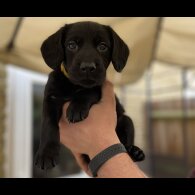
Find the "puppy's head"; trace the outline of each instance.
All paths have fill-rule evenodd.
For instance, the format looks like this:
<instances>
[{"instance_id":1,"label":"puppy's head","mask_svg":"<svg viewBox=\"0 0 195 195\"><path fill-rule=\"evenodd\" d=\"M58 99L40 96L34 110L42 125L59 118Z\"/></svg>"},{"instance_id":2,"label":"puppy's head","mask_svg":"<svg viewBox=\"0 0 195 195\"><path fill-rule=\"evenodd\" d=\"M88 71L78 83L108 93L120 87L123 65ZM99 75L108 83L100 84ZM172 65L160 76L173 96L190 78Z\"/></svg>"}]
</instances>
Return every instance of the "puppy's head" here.
<instances>
[{"instance_id":1,"label":"puppy's head","mask_svg":"<svg viewBox=\"0 0 195 195\"><path fill-rule=\"evenodd\" d=\"M68 75L69 80L74 84L89 88L95 86L100 85L104 82L106 75L106 70L109 65L111 61L116 71L120 72L126 64L129 54L129 50L127 46L120 37L115 33L111 27L92 22L80 22L66 25L45 40L42 45L41 48L42 55L44 59L48 66L55 70L60 68L62 63Z\"/></svg>"}]
</instances>

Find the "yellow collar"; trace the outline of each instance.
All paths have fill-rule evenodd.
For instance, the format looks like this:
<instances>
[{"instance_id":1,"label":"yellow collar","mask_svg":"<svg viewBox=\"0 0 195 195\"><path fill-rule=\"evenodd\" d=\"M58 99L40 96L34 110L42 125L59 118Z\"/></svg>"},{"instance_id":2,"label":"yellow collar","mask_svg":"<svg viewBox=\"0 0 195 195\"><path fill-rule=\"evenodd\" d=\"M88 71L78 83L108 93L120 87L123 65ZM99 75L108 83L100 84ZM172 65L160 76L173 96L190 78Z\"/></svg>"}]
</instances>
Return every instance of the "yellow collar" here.
<instances>
[{"instance_id":1,"label":"yellow collar","mask_svg":"<svg viewBox=\"0 0 195 195\"><path fill-rule=\"evenodd\" d=\"M65 76L68 78L69 77L67 71L66 71L64 66L62 62L61 67L61 71L64 75Z\"/></svg>"}]
</instances>

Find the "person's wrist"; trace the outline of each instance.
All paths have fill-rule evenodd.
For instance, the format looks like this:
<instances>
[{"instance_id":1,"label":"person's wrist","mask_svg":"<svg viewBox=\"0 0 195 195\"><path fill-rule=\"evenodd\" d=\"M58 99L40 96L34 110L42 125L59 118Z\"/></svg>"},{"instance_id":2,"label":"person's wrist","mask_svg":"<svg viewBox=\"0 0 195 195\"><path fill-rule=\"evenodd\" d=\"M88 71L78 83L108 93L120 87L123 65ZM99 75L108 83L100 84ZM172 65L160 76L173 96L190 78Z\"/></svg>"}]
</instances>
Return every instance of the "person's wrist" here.
<instances>
[{"instance_id":1,"label":"person's wrist","mask_svg":"<svg viewBox=\"0 0 195 195\"><path fill-rule=\"evenodd\" d=\"M116 134L115 136L110 137L112 136L110 136L107 140L105 137L93 147L91 147L91 149L88 155L89 155L90 159L94 158L95 156L110 146L114 144L120 143L120 141L118 137L117 136Z\"/></svg>"}]
</instances>

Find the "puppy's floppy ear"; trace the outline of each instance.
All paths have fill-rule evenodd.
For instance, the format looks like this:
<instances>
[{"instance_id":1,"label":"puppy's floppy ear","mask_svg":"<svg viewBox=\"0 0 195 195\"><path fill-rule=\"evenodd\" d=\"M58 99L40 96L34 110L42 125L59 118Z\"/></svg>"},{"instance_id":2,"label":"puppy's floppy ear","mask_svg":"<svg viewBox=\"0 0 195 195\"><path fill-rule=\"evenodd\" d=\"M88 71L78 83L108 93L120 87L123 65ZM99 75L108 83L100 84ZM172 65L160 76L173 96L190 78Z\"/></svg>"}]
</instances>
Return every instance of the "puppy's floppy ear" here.
<instances>
[{"instance_id":1,"label":"puppy's floppy ear","mask_svg":"<svg viewBox=\"0 0 195 195\"><path fill-rule=\"evenodd\" d=\"M121 72L124 67L125 67L129 54L129 49L127 45L125 43L117 34L112 28L108 26L108 29L111 35L112 41L112 49L113 47L112 54L112 63L114 67L117 72Z\"/></svg>"},{"instance_id":2,"label":"puppy's floppy ear","mask_svg":"<svg viewBox=\"0 0 195 195\"><path fill-rule=\"evenodd\" d=\"M62 43L62 37L66 27L62 27L55 33L50 36L43 42L41 47L41 51L43 58L47 65L53 69L57 68L62 62L64 59L64 53Z\"/></svg>"}]
</instances>

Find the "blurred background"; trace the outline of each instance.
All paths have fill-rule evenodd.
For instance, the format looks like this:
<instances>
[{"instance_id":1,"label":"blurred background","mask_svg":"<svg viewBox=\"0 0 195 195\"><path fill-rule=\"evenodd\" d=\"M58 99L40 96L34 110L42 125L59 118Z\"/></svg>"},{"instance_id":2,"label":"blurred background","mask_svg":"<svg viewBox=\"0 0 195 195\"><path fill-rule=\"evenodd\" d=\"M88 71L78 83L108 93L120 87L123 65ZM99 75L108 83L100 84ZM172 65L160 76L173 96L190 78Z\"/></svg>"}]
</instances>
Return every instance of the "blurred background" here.
<instances>
[{"instance_id":1,"label":"blurred background","mask_svg":"<svg viewBox=\"0 0 195 195\"><path fill-rule=\"evenodd\" d=\"M68 149L62 146L60 157L60 163L57 167L50 171L41 171L33 167L33 159L39 143L40 127L43 93L48 74L51 70L44 62L41 56L40 47L43 41L50 35L55 32L65 24L80 21L94 21L111 26L129 46L131 53L126 66L122 73L116 73L110 64L107 77L115 84L115 90L128 115L132 118L135 126L135 144L144 150L147 158L142 162L137 163L143 170L147 174L151 177L192 177L195 172L195 55L195 18L190 18L126 17L91 17L38 18L19 18L15 17L3 18L0 19L0 177L86 177L86 175L80 170Z\"/></svg>"}]
</instances>

